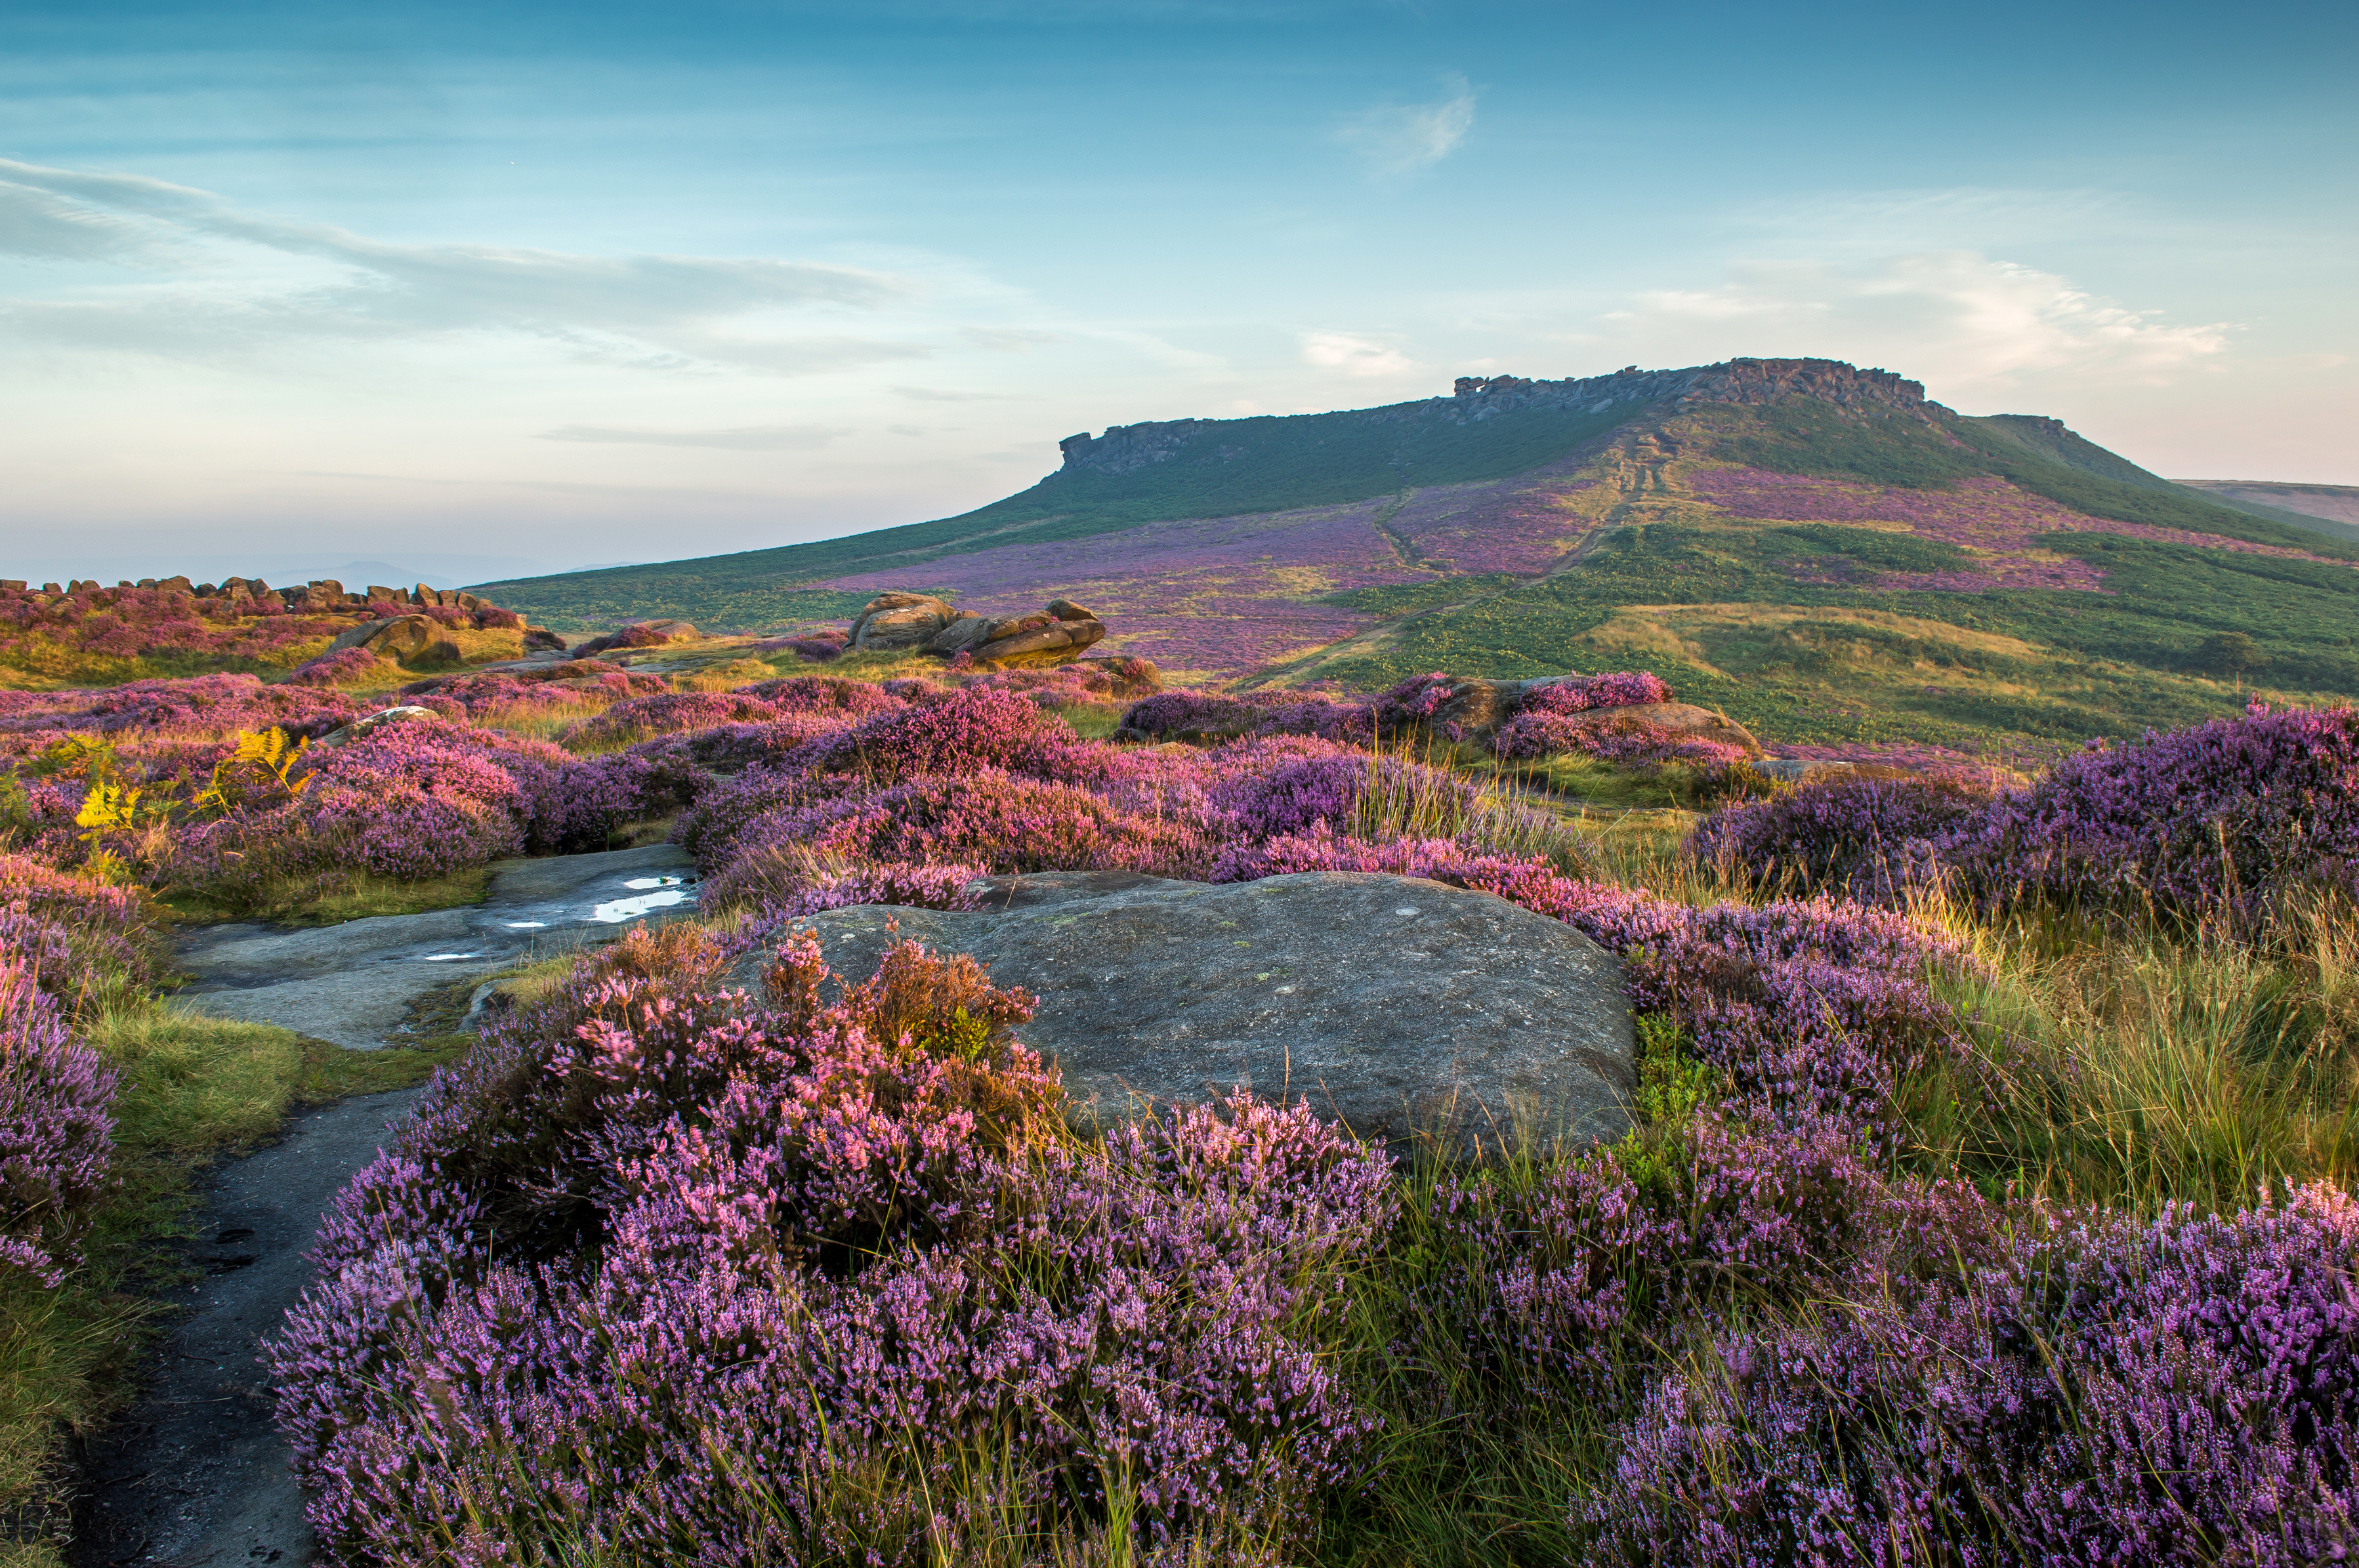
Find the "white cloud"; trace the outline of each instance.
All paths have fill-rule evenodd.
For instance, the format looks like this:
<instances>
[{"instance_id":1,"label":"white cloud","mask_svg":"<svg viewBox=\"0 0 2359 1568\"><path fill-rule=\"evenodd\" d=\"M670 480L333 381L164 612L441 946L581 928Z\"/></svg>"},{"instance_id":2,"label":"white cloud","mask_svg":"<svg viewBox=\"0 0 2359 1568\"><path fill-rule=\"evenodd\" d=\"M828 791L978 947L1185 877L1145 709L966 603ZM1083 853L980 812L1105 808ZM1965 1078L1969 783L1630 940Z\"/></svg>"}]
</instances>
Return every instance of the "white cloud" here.
<instances>
[{"instance_id":1,"label":"white cloud","mask_svg":"<svg viewBox=\"0 0 2359 1568\"><path fill-rule=\"evenodd\" d=\"M1377 175L1402 175L1436 165L1462 144L1473 125L1478 92L1462 75L1453 72L1441 78L1446 96L1430 103L1378 106L1351 116L1335 127L1332 139L1358 153Z\"/></svg>"},{"instance_id":2,"label":"white cloud","mask_svg":"<svg viewBox=\"0 0 2359 1568\"><path fill-rule=\"evenodd\" d=\"M2163 384L2196 370L2229 348L2230 323L2176 326L2099 297L2057 275L1966 251L1938 251L1889 256L1848 268L1816 259L1739 264L1719 286L1650 291L1599 319L1599 330L1574 338L1648 364L1680 364L1741 355L1818 355L1886 365L1927 383L1935 395L1999 393L2055 374Z\"/></svg>"},{"instance_id":3,"label":"white cloud","mask_svg":"<svg viewBox=\"0 0 2359 1568\"><path fill-rule=\"evenodd\" d=\"M538 439L597 443L619 443L759 451L815 449L853 432L847 428L808 426L757 426L710 430L674 430L572 425L540 433Z\"/></svg>"},{"instance_id":4,"label":"white cloud","mask_svg":"<svg viewBox=\"0 0 2359 1568\"><path fill-rule=\"evenodd\" d=\"M888 389L893 395L909 400L938 402L1028 401L1028 397L1022 395L931 388L909 385L895 385Z\"/></svg>"},{"instance_id":5,"label":"white cloud","mask_svg":"<svg viewBox=\"0 0 2359 1568\"><path fill-rule=\"evenodd\" d=\"M489 331L530 335L587 356L654 368L731 367L792 374L930 354L925 346L797 330L799 318L884 309L917 296L909 280L873 270L799 261L651 254L603 256L476 243L402 243L245 211L211 192L138 176L89 174L0 159L0 253L134 265L161 278L81 291L74 298L0 300L0 330L26 341L213 360L288 340L385 340Z\"/></svg>"},{"instance_id":6,"label":"white cloud","mask_svg":"<svg viewBox=\"0 0 2359 1568\"><path fill-rule=\"evenodd\" d=\"M1423 368L1404 355L1397 347L1368 338L1345 333L1320 331L1300 333L1301 356L1305 363L1322 369L1336 371L1349 376L1365 378L1397 376L1417 373Z\"/></svg>"}]
</instances>

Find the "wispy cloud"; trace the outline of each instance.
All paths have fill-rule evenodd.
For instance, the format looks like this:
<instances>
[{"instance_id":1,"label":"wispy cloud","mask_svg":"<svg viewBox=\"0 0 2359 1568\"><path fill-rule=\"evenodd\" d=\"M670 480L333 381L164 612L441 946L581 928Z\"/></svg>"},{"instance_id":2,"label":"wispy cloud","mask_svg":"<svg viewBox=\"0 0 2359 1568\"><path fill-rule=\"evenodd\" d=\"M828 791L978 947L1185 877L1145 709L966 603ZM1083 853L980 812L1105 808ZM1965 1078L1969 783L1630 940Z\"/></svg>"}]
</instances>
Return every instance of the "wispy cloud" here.
<instances>
[{"instance_id":1,"label":"wispy cloud","mask_svg":"<svg viewBox=\"0 0 2359 1568\"><path fill-rule=\"evenodd\" d=\"M1965 250L1887 256L1856 266L1839 266L1819 259L1737 265L1717 286L1644 293L1575 341L1620 344L1646 363L1676 363L1737 353L1833 355L1890 365L1940 389L1984 393L2009 390L2029 376L2064 373L2119 381L2169 382L2228 350L2234 328L2230 322L2177 325L2093 294L2060 276Z\"/></svg>"},{"instance_id":2,"label":"wispy cloud","mask_svg":"<svg viewBox=\"0 0 2359 1568\"><path fill-rule=\"evenodd\" d=\"M653 254L606 256L476 243L407 244L244 210L211 192L140 176L83 173L0 159L0 254L115 263L166 276L63 301L0 300L0 322L16 337L179 356L214 357L240 346L298 338L362 340L486 331L528 334L591 356L658 368L720 365L790 374L930 353L923 345L791 330L797 314L883 309L916 297L908 280L873 270L792 260Z\"/></svg>"},{"instance_id":3,"label":"wispy cloud","mask_svg":"<svg viewBox=\"0 0 2359 1568\"><path fill-rule=\"evenodd\" d=\"M1375 174L1397 176L1432 167L1455 151L1473 127L1478 92L1462 75L1453 72L1441 78L1445 96L1428 103L1380 105L1348 117L1332 130L1333 140L1361 155Z\"/></svg>"},{"instance_id":4,"label":"wispy cloud","mask_svg":"<svg viewBox=\"0 0 2359 1568\"><path fill-rule=\"evenodd\" d=\"M935 388L909 385L896 385L889 389L893 395L909 400L939 402L1027 401L1032 400L1025 395Z\"/></svg>"},{"instance_id":5,"label":"wispy cloud","mask_svg":"<svg viewBox=\"0 0 2359 1568\"><path fill-rule=\"evenodd\" d=\"M1315 331L1299 334L1302 362L1321 369L1337 371L1348 376L1366 378L1397 376L1419 373L1423 367L1408 358L1398 348L1370 338L1340 332Z\"/></svg>"},{"instance_id":6,"label":"wispy cloud","mask_svg":"<svg viewBox=\"0 0 2359 1568\"><path fill-rule=\"evenodd\" d=\"M675 430L577 425L571 425L538 434L538 439L578 442L636 444L756 451L815 449L853 432L849 428L810 426L756 426L724 429Z\"/></svg>"}]
</instances>

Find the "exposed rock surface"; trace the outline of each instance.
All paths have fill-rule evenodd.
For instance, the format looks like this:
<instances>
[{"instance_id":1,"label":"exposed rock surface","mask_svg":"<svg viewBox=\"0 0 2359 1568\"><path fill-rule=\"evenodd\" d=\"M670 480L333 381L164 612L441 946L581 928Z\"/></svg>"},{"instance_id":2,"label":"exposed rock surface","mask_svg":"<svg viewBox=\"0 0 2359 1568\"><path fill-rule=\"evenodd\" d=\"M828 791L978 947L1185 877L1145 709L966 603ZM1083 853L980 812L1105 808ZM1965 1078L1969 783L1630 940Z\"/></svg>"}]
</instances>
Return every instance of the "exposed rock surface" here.
<instances>
[{"instance_id":1,"label":"exposed rock surface","mask_svg":"<svg viewBox=\"0 0 2359 1568\"><path fill-rule=\"evenodd\" d=\"M1523 1128L1584 1140L1626 1130L1634 1038L1617 961L1574 929L1488 894L1415 878L1354 873L1306 873L1218 886L1120 872L1060 872L987 879L987 909L971 914L875 906L828 911L809 919L838 974L865 978L890 942L904 937L984 961L996 984L1032 990L1041 1006L1019 1036L1060 1065L1069 1094L1085 1114L1113 1119L1147 1104L1198 1102L1241 1085L1267 1098L1301 1099L1364 1135L1395 1138L1441 1127L1461 1140ZM767 954L743 959L731 983L755 986Z\"/></svg>"},{"instance_id":2,"label":"exposed rock surface","mask_svg":"<svg viewBox=\"0 0 2359 1568\"><path fill-rule=\"evenodd\" d=\"M890 590L871 600L851 624L850 638L853 648L884 652L919 650L947 657L966 654L976 667L987 669L1069 663L1105 636L1105 628L1093 612L1069 600L1056 600L1041 611L1022 615L987 617L959 610L938 597Z\"/></svg>"},{"instance_id":3,"label":"exposed rock surface","mask_svg":"<svg viewBox=\"0 0 2359 1568\"><path fill-rule=\"evenodd\" d=\"M1942 408L1924 397L1922 384L1886 371L1818 359L1740 360L1676 370L1642 371L1634 365L1605 376L1542 381L1509 375L1457 378L1452 395L1321 416L1353 423L1473 425L1509 413L1538 409L1602 416L1620 406L1634 414L1645 405L1771 404L1794 395L1821 399L1855 416L1895 415L1922 420ZM1085 432L1060 440L1064 474L1083 472L1117 476L1182 458L1190 462L1228 462L1247 457L1245 447L1219 446L1222 420L1187 419L1112 427L1096 438Z\"/></svg>"},{"instance_id":4,"label":"exposed rock surface","mask_svg":"<svg viewBox=\"0 0 2359 1568\"><path fill-rule=\"evenodd\" d=\"M339 748L377 729L419 718L434 718L434 710L422 706L404 705L386 708L363 716L326 734L314 743L318 747L331 750Z\"/></svg>"},{"instance_id":5,"label":"exposed rock surface","mask_svg":"<svg viewBox=\"0 0 2359 1568\"><path fill-rule=\"evenodd\" d=\"M679 847L661 843L633 849L503 861L492 866L490 895L484 904L405 915L373 917L321 928L289 929L246 922L206 927L179 944L177 963L192 982L175 996L172 1006L210 1016L274 1023L353 1049L376 1049L398 1036L412 1004L438 987L521 960L614 940L636 923L657 924L695 914L696 872Z\"/></svg>"}]
</instances>

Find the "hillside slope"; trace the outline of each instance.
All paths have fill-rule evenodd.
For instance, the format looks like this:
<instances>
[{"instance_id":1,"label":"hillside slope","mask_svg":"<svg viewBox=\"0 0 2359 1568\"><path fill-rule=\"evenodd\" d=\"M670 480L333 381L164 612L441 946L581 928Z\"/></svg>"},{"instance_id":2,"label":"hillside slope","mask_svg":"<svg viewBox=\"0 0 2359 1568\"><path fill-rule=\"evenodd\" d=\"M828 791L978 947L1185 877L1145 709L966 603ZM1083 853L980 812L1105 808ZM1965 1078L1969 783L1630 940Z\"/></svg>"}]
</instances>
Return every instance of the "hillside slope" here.
<instances>
[{"instance_id":1,"label":"hillside slope","mask_svg":"<svg viewBox=\"0 0 2359 1568\"><path fill-rule=\"evenodd\" d=\"M1428 668L1523 676L1643 663L1771 733L1845 742L1892 740L2017 750L2134 725L2176 723L2241 702L2247 684L2309 700L2359 689L2359 551L2326 521L2263 514L2158 477L2038 416L1960 416L1892 373L1803 360L1759 361L1564 381L1466 377L1449 397L1322 416L1132 425L1064 441L1064 467L1029 490L962 516L810 545L485 587L538 617L591 625L656 612L747 629L842 615L883 587L941 590L987 612L1072 596L1107 617L1117 646L1197 679L1372 685Z\"/></svg>"}]
</instances>

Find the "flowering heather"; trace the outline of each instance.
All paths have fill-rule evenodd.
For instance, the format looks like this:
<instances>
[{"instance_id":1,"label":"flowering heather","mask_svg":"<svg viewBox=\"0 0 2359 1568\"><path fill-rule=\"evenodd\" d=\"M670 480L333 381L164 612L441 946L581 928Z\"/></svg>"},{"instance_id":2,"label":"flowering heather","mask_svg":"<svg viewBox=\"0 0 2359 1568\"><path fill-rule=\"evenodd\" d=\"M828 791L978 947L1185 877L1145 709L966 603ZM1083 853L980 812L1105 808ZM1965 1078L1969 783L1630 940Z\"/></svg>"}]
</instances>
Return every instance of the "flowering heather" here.
<instances>
[{"instance_id":1,"label":"flowering heather","mask_svg":"<svg viewBox=\"0 0 2359 1568\"><path fill-rule=\"evenodd\" d=\"M320 655L298 666L288 677L290 684L306 687L333 687L375 673L383 667L382 661L364 648L348 647Z\"/></svg>"},{"instance_id":2,"label":"flowering heather","mask_svg":"<svg viewBox=\"0 0 2359 1568\"><path fill-rule=\"evenodd\" d=\"M1838 775L1810 781L1763 800L1723 806L1699 824L1688 845L1694 856L1774 886L1789 880L1799 892L1843 893L1881 902L1894 899L1915 877L1930 870L1936 841L1982 815L1996 792L1985 775L1944 773L1891 779Z\"/></svg>"},{"instance_id":3,"label":"flowering heather","mask_svg":"<svg viewBox=\"0 0 2359 1568\"><path fill-rule=\"evenodd\" d=\"M1875 573L1870 586L1975 593L1995 588L2101 590L2104 572L2079 560L2043 555L2036 542L2040 535L2061 532L2103 533L2195 547L2323 562L2331 559L2307 551L2169 528L2087 516L1992 477L1965 478L1948 490L1922 490L1775 473L1751 469L1709 468L1690 472L1686 484L1734 516L1768 520L1902 524L1916 535L1972 549L1990 558L1972 570Z\"/></svg>"},{"instance_id":4,"label":"flowering heather","mask_svg":"<svg viewBox=\"0 0 2359 1568\"><path fill-rule=\"evenodd\" d=\"M839 677L803 676L765 682L741 688L741 694L769 703L781 713L810 713L834 715L857 719L898 710L908 703L874 684Z\"/></svg>"},{"instance_id":5,"label":"flowering heather","mask_svg":"<svg viewBox=\"0 0 2359 1568\"><path fill-rule=\"evenodd\" d=\"M1427 581L1449 573L1540 574L1594 524L1566 503L1588 486L1571 476L1571 464L1559 464L1506 480L1420 489L1404 503L1392 497L1282 513L1157 523L1091 538L1085 575L1077 576L1074 552L1065 544L1011 545L959 556L956 575L962 606L988 614L1022 612L1060 595L1091 606L1108 621L1110 647L1153 659L1162 669L1199 676L1235 676L1378 624L1374 614L1319 602L1326 595L1352 589ZM819 587L870 590L910 587L904 571L833 578Z\"/></svg>"},{"instance_id":6,"label":"flowering heather","mask_svg":"<svg viewBox=\"0 0 2359 1568\"><path fill-rule=\"evenodd\" d=\"M1658 675L1643 672L1619 672L1557 680L1524 691L1517 710L1524 713L1574 713L1619 707L1672 701L1673 691Z\"/></svg>"},{"instance_id":7,"label":"flowering heather","mask_svg":"<svg viewBox=\"0 0 2359 1568\"><path fill-rule=\"evenodd\" d=\"M1513 717L1495 733L1491 749L1503 760L1529 760L1566 753L1580 754L1626 766L1652 769L1679 762L1717 775L1750 762L1743 746L1683 733L1638 720L1621 719L1601 723L1574 711L1527 710Z\"/></svg>"},{"instance_id":8,"label":"flowering heather","mask_svg":"<svg viewBox=\"0 0 2359 1568\"><path fill-rule=\"evenodd\" d=\"M771 926L828 909L863 905L894 905L963 911L982 907L970 884L991 872L981 863L864 862L847 869L829 865L826 860L789 846L762 844L745 853L701 890L701 903L707 908L749 907L762 914Z\"/></svg>"},{"instance_id":9,"label":"flowering heather","mask_svg":"<svg viewBox=\"0 0 2359 1568\"><path fill-rule=\"evenodd\" d=\"M344 1562L408 1563L436 1555L465 1518L493 1540L527 1545L587 1531L622 1555L713 1563L927 1563L969 1529L1050 1533L1103 1511L1118 1476L1140 1549L1187 1537L1232 1509L1265 1513L1284 1457L1279 1509L1353 1474L1370 1428L1322 1355L1353 1271L1390 1217L1385 1167L1311 1119L1240 1098L1080 1145L1057 1127L1057 1079L1009 1036L1029 1000L992 989L970 963L897 948L873 980L821 1005L826 969L808 937L779 948L763 1001L711 989L722 954L692 937L626 942L435 1085L397 1143L339 1199L321 1238L321 1276L270 1352L297 1465L315 1492L312 1520ZM960 1467L984 1447L1008 1460L983 1498Z\"/></svg>"},{"instance_id":10,"label":"flowering heather","mask_svg":"<svg viewBox=\"0 0 2359 1568\"><path fill-rule=\"evenodd\" d=\"M826 771L855 771L880 782L981 767L1000 767L1053 776L1070 765L1081 743L1065 722L1011 692L978 689L872 716L851 728L810 742L790 754L784 764Z\"/></svg>"},{"instance_id":11,"label":"flowering heather","mask_svg":"<svg viewBox=\"0 0 2359 1568\"><path fill-rule=\"evenodd\" d=\"M16 920L39 925L49 935L43 940L62 944L71 964L61 974L44 965L37 978L72 1004L88 989L121 985L141 989L157 982L164 970L166 945L161 918L151 900L141 890L108 885L61 871L28 855L0 852L0 921ZM0 952L9 951L10 942L0 936Z\"/></svg>"},{"instance_id":12,"label":"flowering heather","mask_svg":"<svg viewBox=\"0 0 2359 1568\"><path fill-rule=\"evenodd\" d=\"M0 691L0 736L60 732L113 734L126 731L204 732L212 736L278 727L299 737L323 734L366 710L345 694L265 684L251 675L215 675L179 680L141 680L103 689L36 692Z\"/></svg>"},{"instance_id":13,"label":"flowering heather","mask_svg":"<svg viewBox=\"0 0 2359 1568\"><path fill-rule=\"evenodd\" d=\"M1134 699L1160 691L1159 675L1153 664L1144 658L1118 655L1110 657L1087 657L1060 665L987 672L961 681L962 690L1012 690L1047 708L1067 704Z\"/></svg>"},{"instance_id":14,"label":"flowering heather","mask_svg":"<svg viewBox=\"0 0 2359 1568\"><path fill-rule=\"evenodd\" d=\"M1209 862L1210 851L1200 835L1182 825L1124 814L1089 789L983 767L951 775L929 775L766 815L748 823L733 840L734 854L750 858L774 847L825 857L855 858L875 862L982 864L997 872L1118 868L1183 876Z\"/></svg>"},{"instance_id":15,"label":"flowering heather","mask_svg":"<svg viewBox=\"0 0 2359 1568\"><path fill-rule=\"evenodd\" d=\"M77 1245L88 1223L91 1208L107 1186L113 1128L110 1108L115 1078L92 1050L72 1038L66 1011L35 970L43 958L71 951L61 943L43 945L22 911L0 910L0 1268L22 1268L52 1287L80 1258Z\"/></svg>"},{"instance_id":16,"label":"flowering heather","mask_svg":"<svg viewBox=\"0 0 2359 1568\"><path fill-rule=\"evenodd\" d=\"M627 742L642 738L704 729L722 724L753 723L777 718L782 710L764 699L737 692L694 692L655 695L619 702L596 717L570 727L560 736L560 744L585 750Z\"/></svg>"},{"instance_id":17,"label":"flowering heather","mask_svg":"<svg viewBox=\"0 0 2359 1568\"><path fill-rule=\"evenodd\" d=\"M28 591L0 589L0 664L27 664L38 667L47 654L128 662L152 655L173 657L203 654L282 665L292 663L295 651L332 637L353 623L348 618L293 612L276 597L243 600L199 597L173 588L103 589L92 585L73 594L49 596Z\"/></svg>"},{"instance_id":18,"label":"flowering heather","mask_svg":"<svg viewBox=\"0 0 2359 1568\"><path fill-rule=\"evenodd\" d=\"M542 704L554 707L579 702L584 698L625 700L668 693L669 684L658 676L629 672L603 660L579 659L546 665L474 672L429 678L403 687L401 700L428 706L452 718L471 717L493 709L513 709Z\"/></svg>"},{"instance_id":19,"label":"flowering heather","mask_svg":"<svg viewBox=\"0 0 2359 1568\"><path fill-rule=\"evenodd\" d=\"M2268 710L2256 703L2245 718L2218 719L2115 746L2093 746L2053 765L2027 788L2006 793L1979 819L1962 825L1939 849L1986 896L2003 901L2034 892L2095 901L2151 899L2193 914L2224 908L2254 913L2280 892L2312 885L2359 891L2359 718L2350 708Z\"/></svg>"},{"instance_id":20,"label":"flowering heather","mask_svg":"<svg viewBox=\"0 0 2359 1568\"><path fill-rule=\"evenodd\" d=\"M1660 1375L1620 1438L1612 1479L1582 1509L1625 1559L1733 1565L1794 1561L1799 1541L1819 1561L1882 1560L1892 1541L1911 1542L1909 1561L2027 1563L2211 1562L2292 1565L2344 1558L2359 1515L2359 1308L2353 1303L2359 1227L2349 1196L2320 1185L2227 1219L2175 1212L2143 1228L2102 1221L2020 1228L1965 1274L1933 1253L1929 1269L1883 1268L1869 1289L1837 1289L1814 1318L1719 1333L1696 1365Z\"/></svg>"}]
</instances>

